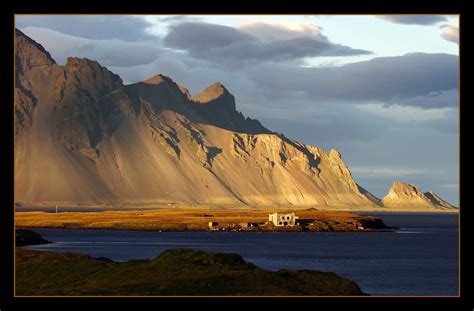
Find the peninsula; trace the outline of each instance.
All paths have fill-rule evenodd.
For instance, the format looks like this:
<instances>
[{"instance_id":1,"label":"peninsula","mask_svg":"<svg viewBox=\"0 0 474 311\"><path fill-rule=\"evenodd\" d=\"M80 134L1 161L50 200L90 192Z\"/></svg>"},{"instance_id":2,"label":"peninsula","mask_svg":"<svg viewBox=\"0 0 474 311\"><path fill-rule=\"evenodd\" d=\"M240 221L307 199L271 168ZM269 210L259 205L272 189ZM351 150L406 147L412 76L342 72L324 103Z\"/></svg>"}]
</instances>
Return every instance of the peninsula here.
<instances>
[{"instance_id":1,"label":"peninsula","mask_svg":"<svg viewBox=\"0 0 474 311\"><path fill-rule=\"evenodd\" d=\"M256 210L240 210L232 209L228 210L216 209L168 209L160 210L105 211L99 212L62 212L58 213L36 212L24 212L16 213L15 219L17 228L75 228L102 229L111 229L159 231L251 231L282 232L286 231L335 232L369 232L381 229L389 229L380 218L362 215L350 212L339 212L321 211L314 209L299 210L294 213L298 216L298 224L293 226L277 226L269 222L269 215L273 210L260 209ZM209 223L216 223L215 228L210 228Z\"/></svg>"}]
</instances>

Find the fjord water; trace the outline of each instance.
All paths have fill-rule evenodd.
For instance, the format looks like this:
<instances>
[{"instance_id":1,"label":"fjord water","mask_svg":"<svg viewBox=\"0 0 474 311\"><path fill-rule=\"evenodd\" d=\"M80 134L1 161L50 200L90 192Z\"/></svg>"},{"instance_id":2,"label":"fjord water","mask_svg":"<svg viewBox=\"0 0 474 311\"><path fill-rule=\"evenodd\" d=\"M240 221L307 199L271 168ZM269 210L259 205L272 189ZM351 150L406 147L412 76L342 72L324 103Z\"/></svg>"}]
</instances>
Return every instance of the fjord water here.
<instances>
[{"instance_id":1,"label":"fjord water","mask_svg":"<svg viewBox=\"0 0 474 311\"><path fill-rule=\"evenodd\" d=\"M46 239L56 243L28 247L32 249L65 252L73 252L86 254L96 257L106 257L116 261L126 261L132 259L148 259L156 257L162 251L172 248L188 248L215 252L238 253L247 260L265 269L276 270L283 268L292 269L309 269L334 272L355 281L363 291L372 295L411 296L458 296L458 214L412 213L369 213L383 219L387 225L400 228L395 232L359 233L263 233L227 232L147 232L116 230L72 229L34 229Z\"/></svg>"}]
</instances>

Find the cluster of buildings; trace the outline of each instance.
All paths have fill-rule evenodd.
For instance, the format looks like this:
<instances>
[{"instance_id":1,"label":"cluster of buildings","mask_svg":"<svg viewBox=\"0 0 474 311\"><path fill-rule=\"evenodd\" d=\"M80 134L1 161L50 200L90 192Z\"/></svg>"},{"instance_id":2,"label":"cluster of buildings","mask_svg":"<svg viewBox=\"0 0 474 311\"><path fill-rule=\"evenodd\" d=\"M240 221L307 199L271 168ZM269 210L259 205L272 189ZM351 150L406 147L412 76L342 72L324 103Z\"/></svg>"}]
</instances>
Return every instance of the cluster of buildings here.
<instances>
[{"instance_id":1,"label":"cluster of buildings","mask_svg":"<svg viewBox=\"0 0 474 311\"><path fill-rule=\"evenodd\" d=\"M272 224L277 227L288 226L294 226L299 225L297 221L299 218L294 212L290 213L280 213L277 212L269 214L268 222ZM247 228L257 227L261 224L256 223L246 222L242 222L234 225L232 227ZM208 226L210 230L219 230L219 222L209 222Z\"/></svg>"}]
</instances>

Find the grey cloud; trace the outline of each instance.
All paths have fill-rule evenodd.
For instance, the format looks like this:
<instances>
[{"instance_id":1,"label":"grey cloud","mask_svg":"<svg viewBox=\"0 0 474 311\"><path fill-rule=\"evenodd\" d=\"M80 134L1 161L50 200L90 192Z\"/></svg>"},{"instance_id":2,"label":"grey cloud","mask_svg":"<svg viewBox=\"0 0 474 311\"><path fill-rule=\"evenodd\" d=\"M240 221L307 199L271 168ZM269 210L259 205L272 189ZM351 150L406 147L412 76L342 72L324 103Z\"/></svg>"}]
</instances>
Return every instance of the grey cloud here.
<instances>
[{"instance_id":1,"label":"grey cloud","mask_svg":"<svg viewBox=\"0 0 474 311\"><path fill-rule=\"evenodd\" d=\"M437 120L429 121L425 122L425 124L432 128L433 128L442 133L457 135L459 134L459 109L449 109L446 113L444 118Z\"/></svg>"},{"instance_id":2,"label":"grey cloud","mask_svg":"<svg viewBox=\"0 0 474 311\"><path fill-rule=\"evenodd\" d=\"M307 37L302 37L300 38L296 38L283 41L273 41L261 47L255 58L264 59L267 54L270 58L281 59L301 58L311 56L345 56L358 55L371 54L371 52L359 49L353 49L346 46L334 44L324 40L319 40Z\"/></svg>"},{"instance_id":3,"label":"grey cloud","mask_svg":"<svg viewBox=\"0 0 474 311\"><path fill-rule=\"evenodd\" d=\"M75 37L51 30L33 27L28 27L21 29L24 33L42 44L52 55L55 60L60 64L64 64L68 56L86 57L97 61L105 66L109 66L130 67L149 63L156 59L162 50L155 45L146 41L138 42L130 42L118 40L98 40Z\"/></svg>"},{"instance_id":4,"label":"grey cloud","mask_svg":"<svg viewBox=\"0 0 474 311\"><path fill-rule=\"evenodd\" d=\"M454 55L414 53L396 57L385 57L377 58L367 61L349 64L338 67L312 68L298 68L293 66L277 65L263 65L249 69L252 77L261 88L272 98L278 98L285 96L289 98L296 92L303 92L309 99L322 101L324 100L360 103L360 101L392 101L396 103L401 102L405 104L427 108L434 103L437 107L457 105L457 101L447 100L416 101L407 99L419 96L426 96L438 92L458 89L458 57ZM452 99L452 92L447 96Z\"/></svg>"},{"instance_id":5,"label":"grey cloud","mask_svg":"<svg viewBox=\"0 0 474 311\"><path fill-rule=\"evenodd\" d=\"M307 144L323 147L328 150L333 147L343 146L341 145L360 143L367 144L377 139L387 131L387 121L375 119L351 105L333 105L332 103L314 102L307 100L295 100L289 101L282 99L272 101L268 100L263 103L259 101L258 104L253 104L260 109L256 110L246 104L243 108L247 114L260 120L266 126L275 131L284 133L287 137L298 140Z\"/></svg>"},{"instance_id":6,"label":"grey cloud","mask_svg":"<svg viewBox=\"0 0 474 311\"><path fill-rule=\"evenodd\" d=\"M170 31L165 37L163 41L166 45L170 47L188 51L194 57L219 62L223 65L228 65L227 61L257 60L262 61L280 61L300 59L305 57L322 56L342 56L370 54L370 51L355 49L345 46L332 43L322 36L314 37L304 37L266 42L261 41L256 37L248 33L231 27L206 23L188 22L170 25Z\"/></svg>"},{"instance_id":7,"label":"grey cloud","mask_svg":"<svg viewBox=\"0 0 474 311\"><path fill-rule=\"evenodd\" d=\"M159 21L166 23L173 23L189 21L200 21L204 18L197 16L180 15L176 15L174 16L170 16L158 18Z\"/></svg>"},{"instance_id":8,"label":"grey cloud","mask_svg":"<svg viewBox=\"0 0 474 311\"><path fill-rule=\"evenodd\" d=\"M257 118L268 128L275 131L283 133L286 137L300 141L310 145L319 146L329 150L330 148L340 146L350 142L352 144L356 142L367 143L372 142L384 132L384 128L378 124L372 124L365 119L359 119L351 117L349 113L336 109L340 116L322 114L320 117L325 118L325 122L320 120L311 120L311 118L299 119L273 119L262 116ZM287 116L292 113L286 111ZM266 108L271 110L271 107Z\"/></svg>"},{"instance_id":9,"label":"grey cloud","mask_svg":"<svg viewBox=\"0 0 474 311\"><path fill-rule=\"evenodd\" d=\"M424 25L433 25L438 23L447 21L447 17L436 15L387 15L383 16L379 16L379 18L383 19L390 22L401 24Z\"/></svg>"},{"instance_id":10,"label":"grey cloud","mask_svg":"<svg viewBox=\"0 0 474 311\"><path fill-rule=\"evenodd\" d=\"M226 26L213 24L193 22L186 22L173 25L170 26L170 31L164 39L164 43L171 47L186 50L197 53L210 50L213 48L218 48L228 46L236 43L240 41L255 41L253 37L234 28Z\"/></svg>"},{"instance_id":11,"label":"grey cloud","mask_svg":"<svg viewBox=\"0 0 474 311\"><path fill-rule=\"evenodd\" d=\"M23 28L29 26L50 29L66 34L79 37L102 40L107 39L119 39L125 41L137 41L147 39L155 39L156 37L146 32L146 28L153 25L141 17L127 16L110 16L88 15L17 15L15 20L17 28Z\"/></svg>"},{"instance_id":12,"label":"grey cloud","mask_svg":"<svg viewBox=\"0 0 474 311\"><path fill-rule=\"evenodd\" d=\"M258 99L265 100L259 94L252 79L247 78L243 72L239 71L227 71L217 67L209 66L200 60L197 60L186 55L169 50L163 50L160 54L152 63L131 67L110 67L111 70L119 74L127 84L138 82L157 74L162 74L170 77L176 82L188 88L192 94L196 94L200 91L214 82L219 81L236 97L238 106L246 98Z\"/></svg>"},{"instance_id":13,"label":"grey cloud","mask_svg":"<svg viewBox=\"0 0 474 311\"><path fill-rule=\"evenodd\" d=\"M173 53L169 51L163 51L152 63L131 67L118 67L112 66L111 70L121 76L125 84L135 83L144 80L157 74L162 74L168 76L177 82L189 88L187 81L181 81L180 77L188 73L191 79L195 77L193 72L190 68L191 66L187 64L181 59L179 54Z\"/></svg>"},{"instance_id":14,"label":"grey cloud","mask_svg":"<svg viewBox=\"0 0 474 311\"><path fill-rule=\"evenodd\" d=\"M426 109L446 107L448 106L452 107L456 107L458 104L458 98L459 94L458 90L453 88L454 89L448 90L433 91L423 95L419 95L412 97L399 100L389 100L384 104L389 105L416 106L422 108Z\"/></svg>"}]
</instances>

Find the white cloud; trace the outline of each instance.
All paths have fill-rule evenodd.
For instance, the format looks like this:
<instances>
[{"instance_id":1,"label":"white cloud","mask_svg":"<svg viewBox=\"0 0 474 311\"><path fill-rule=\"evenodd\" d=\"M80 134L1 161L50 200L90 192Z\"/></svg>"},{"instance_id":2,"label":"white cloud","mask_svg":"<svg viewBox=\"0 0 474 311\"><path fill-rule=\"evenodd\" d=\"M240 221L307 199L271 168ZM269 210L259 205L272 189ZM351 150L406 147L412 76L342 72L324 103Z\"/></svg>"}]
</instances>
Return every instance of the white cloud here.
<instances>
[{"instance_id":1,"label":"white cloud","mask_svg":"<svg viewBox=\"0 0 474 311\"><path fill-rule=\"evenodd\" d=\"M459 29L457 26L453 25L446 25L442 27L443 31L442 31L441 35L445 40L458 44L459 42Z\"/></svg>"},{"instance_id":2,"label":"white cloud","mask_svg":"<svg viewBox=\"0 0 474 311\"><path fill-rule=\"evenodd\" d=\"M119 39L123 41L134 42L145 40L154 40L154 36L149 34L146 30L153 25L140 16L120 15L45 15L41 14L35 15L20 14L15 16L15 27L22 29L28 27L37 27L56 31L73 36L84 38L103 40L110 39Z\"/></svg>"},{"instance_id":3,"label":"white cloud","mask_svg":"<svg viewBox=\"0 0 474 311\"><path fill-rule=\"evenodd\" d=\"M151 25L144 30L149 34L160 37L164 37L168 32L168 27L174 23L177 23L189 21L201 21L203 18L199 16L181 15L137 15Z\"/></svg>"},{"instance_id":4,"label":"white cloud","mask_svg":"<svg viewBox=\"0 0 474 311\"><path fill-rule=\"evenodd\" d=\"M321 28L311 23L298 23L287 21L264 22L258 21L242 21L237 24L237 29L247 32L260 39L265 41L286 40L304 37L323 37L321 33Z\"/></svg>"}]
</instances>

